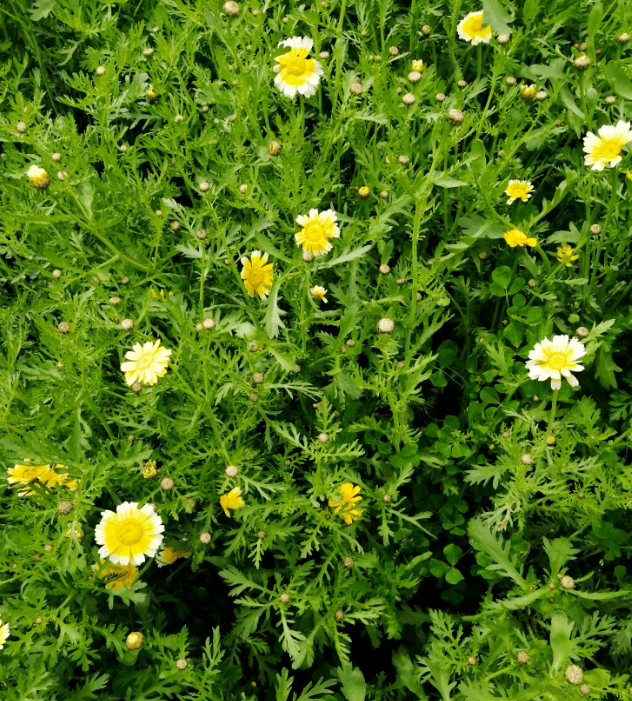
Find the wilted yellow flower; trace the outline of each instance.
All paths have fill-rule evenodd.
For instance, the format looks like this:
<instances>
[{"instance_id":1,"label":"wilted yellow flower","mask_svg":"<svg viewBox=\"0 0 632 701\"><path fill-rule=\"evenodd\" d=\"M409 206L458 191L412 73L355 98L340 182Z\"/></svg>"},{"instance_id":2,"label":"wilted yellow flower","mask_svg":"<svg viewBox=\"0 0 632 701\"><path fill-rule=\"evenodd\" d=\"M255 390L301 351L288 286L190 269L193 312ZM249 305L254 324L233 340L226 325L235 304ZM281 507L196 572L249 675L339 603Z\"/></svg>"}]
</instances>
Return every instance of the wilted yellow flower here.
<instances>
[{"instance_id":1,"label":"wilted yellow flower","mask_svg":"<svg viewBox=\"0 0 632 701\"><path fill-rule=\"evenodd\" d=\"M518 247L524 248L526 246L535 247L537 244L537 239L529 237L523 232L517 229L512 229L504 234L504 238L508 245L513 248Z\"/></svg>"},{"instance_id":2,"label":"wilted yellow flower","mask_svg":"<svg viewBox=\"0 0 632 701\"><path fill-rule=\"evenodd\" d=\"M158 473L156 465L156 462L152 460L148 460L145 464L142 471L143 477L148 480L154 479Z\"/></svg>"},{"instance_id":3,"label":"wilted yellow flower","mask_svg":"<svg viewBox=\"0 0 632 701\"><path fill-rule=\"evenodd\" d=\"M43 169L36 165L31 165L27 172L27 176L33 186L37 189L44 189L48 187L49 183L49 177L47 172Z\"/></svg>"},{"instance_id":4,"label":"wilted yellow flower","mask_svg":"<svg viewBox=\"0 0 632 701\"><path fill-rule=\"evenodd\" d=\"M316 285L310 288L310 293L315 301L322 301L327 304L326 292L328 291L324 287Z\"/></svg>"},{"instance_id":5,"label":"wilted yellow flower","mask_svg":"<svg viewBox=\"0 0 632 701\"><path fill-rule=\"evenodd\" d=\"M220 497L220 505L224 511L224 512L229 518L231 515L228 509L235 510L244 507L245 503L241 496L241 491L240 487L236 487Z\"/></svg>"},{"instance_id":6,"label":"wilted yellow flower","mask_svg":"<svg viewBox=\"0 0 632 701\"><path fill-rule=\"evenodd\" d=\"M183 549L177 549L171 546L166 546L160 551L156 558L159 567L170 564L172 564L180 558L188 558L191 556L191 552Z\"/></svg>"},{"instance_id":7,"label":"wilted yellow flower","mask_svg":"<svg viewBox=\"0 0 632 701\"><path fill-rule=\"evenodd\" d=\"M536 88L533 84L528 86L526 85L520 85L521 96L523 100L531 100L535 97L536 93Z\"/></svg>"},{"instance_id":8,"label":"wilted yellow flower","mask_svg":"<svg viewBox=\"0 0 632 701\"><path fill-rule=\"evenodd\" d=\"M261 254L261 251L256 250L251 253L250 259L244 256L241 260L243 266L240 277L244 280L244 284L249 295L253 297L256 292L262 300L269 294L273 278L273 264L268 263L268 252Z\"/></svg>"},{"instance_id":9,"label":"wilted yellow flower","mask_svg":"<svg viewBox=\"0 0 632 701\"><path fill-rule=\"evenodd\" d=\"M531 197L531 193L534 189L531 182L522 180L510 180L506 189L505 193L508 197L507 205L511 205L516 199L521 199L524 203Z\"/></svg>"},{"instance_id":10,"label":"wilted yellow flower","mask_svg":"<svg viewBox=\"0 0 632 701\"><path fill-rule=\"evenodd\" d=\"M126 383L130 386L137 382L152 385L156 384L158 378L166 375L171 350L160 347L160 339L154 342L148 341L142 345L139 343L134 345L132 350L127 352L125 357L128 361L121 364L121 369L125 374Z\"/></svg>"},{"instance_id":11,"label":"wilted yellow flower","mask_svg":"<svg viewBox=\"0 0 632 701\"><path fill-rule=\"evenodd\" d=\"M569 244L563 243L557 250L557 258L558 262L565 264L565 266L570 268L572 266L572 262L579 258L578 254L572 255L574 254L574 250Z\"/></svg>"},{"instance_id":12,"label":"wilted yellow flower","mask_svg":"<svg viewBox=\"0 0 632 701\"><path fill-rule=\"evenodd\" d=\"M97 570L97 575L99 579L106 580L106 589L114 589L118 591L122 589L130 586L136 581L139 571L137 567L131 563L125 566L112 563L104 559L100 559L101 566L94 565L93 568Z\"/></svg>"},{"instance_id":13,"label":"wilted yellow flower","mask_svg":"<svg viewBox=\"0 0 632 701\"><path fill-rule=\"evenodd\" d=\"M166 302L167 300L164 289L161 288L159 294L151 287L150 292L152 298ZM168 294L170 300L173 296L173 292L171 290Z\"/></svg>"},{"instance_id":14,"label":"wilted yellow flower","mask_svg":"<svg viewBox=\"0 0 632 701\"><path fill-rule=\"evenodd\" d=\"M347 525L351 525L355 519L359 518L362 515L363 511L354 507L363 498L358 495L360 491L360 486L355 486L351 483L345 483L339 487L338 491L341 496L340 501L329 500L328 505L333 508L335 513L340 515L344 520Z\"/></svg>"}]
</instances>

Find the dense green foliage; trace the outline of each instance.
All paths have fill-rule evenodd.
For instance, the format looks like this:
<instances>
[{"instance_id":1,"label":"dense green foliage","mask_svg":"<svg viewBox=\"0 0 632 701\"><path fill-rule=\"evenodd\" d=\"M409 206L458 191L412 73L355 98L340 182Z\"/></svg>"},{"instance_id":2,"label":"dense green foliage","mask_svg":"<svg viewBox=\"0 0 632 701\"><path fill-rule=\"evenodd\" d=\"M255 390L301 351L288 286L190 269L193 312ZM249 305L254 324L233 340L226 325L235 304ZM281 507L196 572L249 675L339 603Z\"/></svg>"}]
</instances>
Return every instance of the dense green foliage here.
<instances>
[{"instance_id":1,"label":"dense green foliage","mask_svg":"<svg viewBox=\"0 0 632 701\"><path fill-rule=\"evenodd\" d=\"M234 17L216 0L3 0L0 12L0 617L11 629L0 655L0 697L9 701L195 701L344 699L350 701L630 698L632 646L630 563L632 418L630 158L600 172L584 164L583 137L629 116L632 94L631 0L434 1L346 0L244 2ZM108 586L94 534L104 512L124 502L152 503L165 526L164 545L187 553L169 565L148 557L130 587ZM587 350L576 388L529 379L525 363L536 343L557 334L578 335ZM325 73L311 98L283 96L273 81L279 41L309 36ZM156 384L130 388L120 367L132 345L158 339L172 353L167 372ZM336 211L341 234L328 253L306 261L294 237L310 208ZM266 251L275 276L267 299L247 295L241 258ZM15 464L63 465L67 484L32 481L25 496L8 478ZM494 37L476 46L459 38L456 26L467 13L482 9ZM332 506L348 482L361 488L353 519ZM532 199L507 204L506 187L516 177L533 183ZM509 247L503 235L513 227L538 240L535 246ZM224 512L218 500L237 486L246 505ZM35 188L26 173L33 164L48 171L49 187ZM125 640L133 630L145 635L141 649L130 649ZM314 285L326 287L327 303L313 299ZM424 60L422 75L410 77L412 61ZM521 87L533 85L539 95L521 97ZM149 480L153 460L161 474Z\"/></svg>"}]
</instances>

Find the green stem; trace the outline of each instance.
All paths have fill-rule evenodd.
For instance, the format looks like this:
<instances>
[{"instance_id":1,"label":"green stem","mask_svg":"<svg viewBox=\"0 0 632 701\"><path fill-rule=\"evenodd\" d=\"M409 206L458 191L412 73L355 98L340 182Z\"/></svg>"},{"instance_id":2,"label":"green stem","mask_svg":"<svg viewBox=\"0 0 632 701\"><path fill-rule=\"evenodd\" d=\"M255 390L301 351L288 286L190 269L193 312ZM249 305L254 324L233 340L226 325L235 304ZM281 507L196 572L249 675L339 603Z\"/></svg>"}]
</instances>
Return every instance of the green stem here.
<instances>
[{"instance_id":1,"label":"green stem","mask_svg":"<svg viewBox=\"0 0 632 701\"><path fill-rule=\"evenodd\" d=\"M557 401L559 390L554 390L553 396L550 416L548 425L547 434L550 434L552 429L555 417L556 411Z\"/></svg>"}]
</instances>

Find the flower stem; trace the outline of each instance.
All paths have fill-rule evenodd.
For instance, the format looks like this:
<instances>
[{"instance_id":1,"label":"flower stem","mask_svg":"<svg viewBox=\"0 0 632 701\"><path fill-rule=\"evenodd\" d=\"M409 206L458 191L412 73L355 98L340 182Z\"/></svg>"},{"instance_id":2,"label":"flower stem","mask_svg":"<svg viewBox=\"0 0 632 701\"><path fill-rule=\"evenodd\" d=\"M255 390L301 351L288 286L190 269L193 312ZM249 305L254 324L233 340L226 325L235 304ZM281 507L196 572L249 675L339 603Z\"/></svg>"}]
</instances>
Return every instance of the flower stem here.
<instances>
[{"instance_id":1,"label":"flower stem","mask_svg":"<svg viewBox=\"0 0 632 701\"><path fill-rule=\"evenodd\" d=\"M557 401L559 390L554 390L550 416L547 432L549 435L552 429L555 417L556 411Z\"/></svg>"}]
</instances>

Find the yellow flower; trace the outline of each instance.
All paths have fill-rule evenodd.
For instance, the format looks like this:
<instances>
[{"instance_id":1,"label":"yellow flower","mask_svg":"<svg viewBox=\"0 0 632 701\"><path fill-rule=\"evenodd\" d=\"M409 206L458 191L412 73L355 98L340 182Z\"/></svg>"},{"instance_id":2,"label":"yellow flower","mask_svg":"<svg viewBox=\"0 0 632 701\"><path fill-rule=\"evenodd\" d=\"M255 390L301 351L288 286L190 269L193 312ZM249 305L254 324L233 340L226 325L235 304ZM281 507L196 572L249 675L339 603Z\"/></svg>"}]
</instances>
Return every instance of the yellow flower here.
<instances>
[{"instance_id":1,"label":"yellow flower","mask_svg":"<svg viewBox=\"0 0 632 701\"><path fill-rule=\"evenodd\" d=\"M43 169L36 165L31 165L27 172L27 176L34 187L38 189L44 189L48 187L50 181L47 172Z\"/></svg>"},{"instance_id":2,"label":"yellow flower","mask_svg":"<svg viewBox=\"0 0 632 701\"><path fill-rule=\"evenodd\" d=\"M567 335L553 336L552 341L547 338L536 344L533 350L529 352L529 359L526 364L530 379L544 381L551 379L551 386L553 390L560 390L562 376L566 378L572 387L578 386L578 381L570 371L579 372L585 367L575 362L586 354L585 346L575 338L569 339Z\"/></svg>"},{"instance_id":3,"label":"yellow flower","mask_svg":"<svg viewBox=\"0 0 632 701\"><path fill-rule=\"evenodd\" d=\"M525 85L520 85L521 96L523 100L532 100L535 96L536 92L536 88L533 84L529 86Z\"/></svg>"},{"instance_id":4,"label":"yellow flower","mask_svg":"<svg viewBox=\"0 0 632 701\"><path fill-rule=\"evenodd\" d=\"M241 273L241 277L244 281L245 286L249 295L253 297L256 292L262 300L268 295L272 285L273 275L273 264L267 263L268 259L268 253L261 253L261 251L256 250L251 253L250 259L244 256L241 260L243 267Z\"/></svg>"},{"instance_id":5,"label":"yellow flower","mask_svg":"<svg viewBox=\"0 0 632 701\"><path fill-rule=\"evenodd\" d=\"M412 70L417 72L422 73L424 69L424 65L423 60L412 60Z\"/></svg>"},{"instance_id":6,"label":"yellow flower","mask_svg":"<svg viewBox=\"0 0 632 701\"><path fill-rule=\"evenodd\" d=\"M326 295L327 291L325 287L319 286L314 286L310 289L310 293L314 299L314 300L318 301L322 301L325 303L327 303Z\"/></svg>"},{"instance_id":7,"label":"yellow flower","mask_svg":"<svg viewBox=\"0 0 632 701\"><path fill-rule=\"evenodd\" d=\"M462 40L469 41L474 45L482 43L489 43L492 35L492 30L490 25L483 27L483 11L469 13L457 26L457 33Z\"/></svg>"},{"instance_id":8,"label":"yellow flower","mask_svg":"<svg viewBox=\"0 0 632 701\"><path fill-rule=\"evenodd\" d=\"M155 461L149 460L145 464L142 471L143 477L148 480L154 479L158 473Z\"/></svg>"},{"instance_id":9,"label":"yellow flower","mask_svg":"<svg viewBox=\"0 0 632 701\"><path fill-rule=\"evenodd\" d=\"M114 589L118 591L124 588L129 587L136 581L139 571L135 565L129 564L124 566L112 563L104 559L100 559L101 566L94 565L93 568L97 570L97 578L107 580L106 589Z\"/></svg>"},{"instance_id":10,"label":"yellow flower","mask_svg":"<svg viewBox=\"0 0 632 701\"><path fill-rule=\"evenodd\" d=\"M227 516L231 516L229 509L234 510L244 507L245 503L241 496L241 491L240 487L235 487L229 492L220 497L220 505Z\"/></svg>"},{"instance_id":11,"label":"yellow flower","mask_svg":"<svg viewBox=\"0 0 632 701\"><path fill-rule=\"evenodd\" d=\"M150 85L149 88L146 93L148 99L153 100L157 98L158 94L154 91L153 86L154 85Z\"/></svg>"},{"instance_id":12,"label":"yellow flower","mask_svg":"<svg viewBox=\"0 0 632 701\"><path fill-rule=\"evenodd\" d=\"M126 641L126 646L131 650L135 650L140 649L143 644L144 640L144 635L139 632L132 632L127 636Z\"/></svg>"},{"instance_id":13,"label":"yellow flower","mask_svg":"<svg viewBox=\"0 0 632 701\"><path fill-rule=\"evenodd\" d=\"M164 289L160 289L160 293L159 294L152 288L150 288L150 293L153 299L160 300L166 303L167 300ZM173 296L173 292L171 290L168 294L170 300Z\"/></svg>"},{"instance_id":14,"label":"yellow flower","mask_svg":"<svg viewBox=\"0 0 632 701\"><path fill-rule=\"evenodd\" d=\"M139 343L134 345L132 350L127 352L125 356L128 362L121 363L121 369L125 374L126 383L131 386L134 382L138 382L151 385L156 384L158 378L162 377L166 374L170 356L172 351L164 348L160 348L160 338L154 343L147 341L143 346Z\"/></svg>"},{"instance_id":15,"label":"yellow flower","mask_svg":"<svg viewBox=\"0 0 632 701\"><path fill-rule=\"evenodd\" d=\"M510 205L517 199L521 199L524 203L531 197L531 193L534 189L530 181L522 180L510 180L506 189L505 193L509 198L506 204Z\"/></svg>"},{"instance_id":16,"label":"yellow flower","mask_svg":"<svg viewBox=\"0 0 632 701\"><path fill-rule=\"evenodd\" d=\"M332 247L330 238L340 238L340 230L337 224L337 215L332 209L319 213L317 209L310 209L309 214L298 216L296 220L297 224L302 227L301 231L294 235L297 245L301 245L304 251L309 251L318 256L329 251Z\"/></svg>"},{"instance_id":17,"label":"yellow flower","mask_svg":"<svg viewBox=\"0 0 632 701\"><path fill-rule=\"evenodd\" d=\"M278 63L273 69L277 74L275 78L275 84L283 94L292 99L299 93L305 97L310 97L315 94L317 86L324 72L319 62L307 57L313 46L313 40L307 37L293 37L278 44L289 48L288 52L275 58Z\"/></svg>"},{"instance_id":18,"label":"yellow flower","mask_svg":"<svg viewBox=\"0 0 632 701\"><path fill-rule=\"evenodd\" d=\"M626 178L630 180L632 180L632 172L628 169L626 169Z\"/></svg>"},{"instance_id":19,"label":"yellow flower","mask_svg":"<svg viewBox=\"0 0 632 701\"><path fill-rule=\"evenodd\" d=\"M598 135L588 132L584 139L585 165L590 166L592 170L602 171L606 166L613 167L619 164L622 159L621 153L622 146L632 141L632 133L629 122L619 121L616 126L604 125L598 131Z\"/></svg>"},{"instance_id":20,"label":"yellow flower","mask_svg":"<svg viewBox=\"0 0 632 701\"><path fill-rule=\"evenodd\" d=\"M9 637L10 633L10 629L7 623L2 624L2 622L0 619L0 649L3 649L4 644Z\"/></svg>"},{"instance_id":21,"label":"yellow flower","mask_svg":"<svg viewBox=\"0 0 632 701\"><path fill-rule=\"evenodd\" d=\"M108 510L104 511L101 521L97 526L95 532L96 543L102 546L99 550L99 557L108 557L112 563L125 566L130 563L138 566L144 562L145 556L154 557L163 539L162 533L164 529L161 518L155 512L151 504L145 504L140 510L136 502L125 502L118 505L116 512Z\"/></svg>"},{"instance_id":22,"label":"yellow flower","mask_svg":"<svg viewBox=\"0 0 632 701\"><path fill-rule=\"evenodd\" d=\"M345 483L339 487L338 491L341 496L340 501L329 500L328 505L333 508L335 513L340 515L344 520L347 525L351 525L354 519L358 518L362 515L363 511L354 507L358 502L362 500L362 496L358 496L361 487L355 486L351 483Z\"/></svg>"},{"instance_id":23,"label":"yellow flower","mask_svg":"<svg viewBox=\"0 0 632 701\"><path fill-rule=\"evenodd\" d=\"M557 248L557 261L566 265L566 267L572 267L572 262L579 258L578 254L573 255L574 249L569 245L565 243L561 243L563 244Z\"/></svg>"},{"instance_id":24,"label":"yellow flower","mask_svg":"<svg viewBox=\"0 0 632 701\"><path fill-rule=\"evenodd\" d=\"M191 552L183 549L177 549L171 546L163 547L163 548L157 557L158 566L161 567L165 565L172 564L180 558L188 558L191 556Z\"/></svg>"},{"instance_id":25,"label":"yellow flower","mask_svg":"<svg viewBox=\"0 0 632 701\"><path fill-rule=\"evenodd\" d=\"M513 248L518 247L524 248L526 246L535 247L537 244L537 239L528 237L525 233L517 229L512 229L504 234L504 238L508 245Z\"/></svg>"},{"instance_id":26,"label":"yellow flower","mask_svg":"<svg viewBox=\"0 0 632 701\"><path fill-rule=\"evenodd\" d=\"M20 483L18 484L29 485L38 481L50 488L54 487L59 484L63 485L74 491L77 487L77 481L71 478L65 473L57 473L54 468L59 469L63 469L64 465L56 464L53 469L50 465L31 465L28 460L24 460L25 464L20 464L8 469L8 482L11 484ZM18 492L18 496L25 496L34 494L37 490L29 488Z\"/></svg>"}]
</instances>

